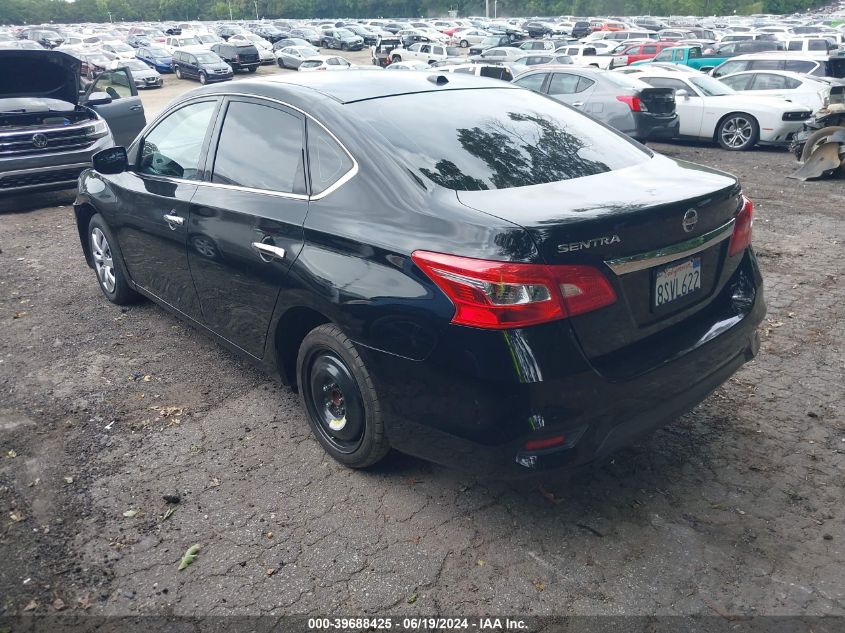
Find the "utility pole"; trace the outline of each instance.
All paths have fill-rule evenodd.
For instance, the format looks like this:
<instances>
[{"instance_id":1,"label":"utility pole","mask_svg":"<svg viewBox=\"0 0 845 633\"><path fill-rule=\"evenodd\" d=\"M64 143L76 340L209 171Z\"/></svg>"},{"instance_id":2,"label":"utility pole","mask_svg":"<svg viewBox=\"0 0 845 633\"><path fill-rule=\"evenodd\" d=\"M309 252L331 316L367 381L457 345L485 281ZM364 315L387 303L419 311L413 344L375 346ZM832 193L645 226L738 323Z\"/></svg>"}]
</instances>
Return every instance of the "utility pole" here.
<instances>
[{"instance_id":1,"label":"utility pole","mask_svg":"<svg viewBox=\"0 0 845 633\"><path fill-rule=\"evenodd\" d=\"M489 20L489 0L485 0L485 18L488 18Z\"/></svg>"},{"instance_id":2,"label":"utility pole","mask_svg":"<svg viewBox=\"0 0 845 633\"><path fill-rule=\"evenodd\" d=\"M112 13L109 11L107 11L109 18L110 24L113 20L112 19Z\"/></svg>"},{"instance_id":3,"label":"utility pole","mask_svg":"<svg viewBox=\"0 0 845 633\"><path fill-rule=\"evenodd\" d=\"M257 4L257 0L253 0L255 9L256 20L259 20L258 9Z\"/></svg>"},{"instance_id":4,"label":"utility pole","mask_svg":"<svg viewBox=\"0 0 845 633\"><path fill-rule=\"evenodd\" d=\"M228 5L230 17L230 21L233 21L233 15L231 1L232 0L228 0Z\"/></svg>"}]
</instances>

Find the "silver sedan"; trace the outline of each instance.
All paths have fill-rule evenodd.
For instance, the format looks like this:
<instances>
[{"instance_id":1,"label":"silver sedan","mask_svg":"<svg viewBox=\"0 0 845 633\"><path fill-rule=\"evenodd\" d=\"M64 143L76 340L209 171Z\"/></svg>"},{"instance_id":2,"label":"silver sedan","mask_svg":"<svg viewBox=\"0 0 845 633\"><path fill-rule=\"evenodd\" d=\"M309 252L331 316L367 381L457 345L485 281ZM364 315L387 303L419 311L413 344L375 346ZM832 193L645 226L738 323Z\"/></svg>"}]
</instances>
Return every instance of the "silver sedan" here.
<instances>
[{"instance_id":1,"label":"silver sedan","mask_svg":"<svg viewBox=\"0 0 845 633\"><path fill-rule=\"evenodd\" d=\"M313 48L302 46L289 46L276 51L276 60L279 67L284 68L298 69L301 63L307 59L319 56L319 52Z\"/></svg>"}]
</instances>

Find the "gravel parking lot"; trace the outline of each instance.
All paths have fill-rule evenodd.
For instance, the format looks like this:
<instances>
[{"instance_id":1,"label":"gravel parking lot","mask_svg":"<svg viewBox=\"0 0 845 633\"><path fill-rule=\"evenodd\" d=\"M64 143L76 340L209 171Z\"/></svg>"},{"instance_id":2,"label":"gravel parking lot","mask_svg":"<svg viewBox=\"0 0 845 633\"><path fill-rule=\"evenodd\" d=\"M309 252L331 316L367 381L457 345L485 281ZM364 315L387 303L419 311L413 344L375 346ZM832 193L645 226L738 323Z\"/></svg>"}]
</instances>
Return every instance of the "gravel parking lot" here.
<instances>
[{"instance_id":1,"label":"gravel parking lot","mask_svg":"<svg viewBox=\"0 0 845 633\"><path fill-rule=\"evenodd\" d=\"M845 307L841 180L802 183L784 178L793 168L793 157L781 149L732 154L706 145L654 145L656 151L737 173L756 206L755 242L766 282L768 309L760 355L693 412L631 449L574 475L519 482L492 482L397 454L371 473L346 470L330 459L310 434L295 393L278 386L230 353L151 303L120 309L106 302L82 256L68 192L0 200L0 595L0 615L73 611L99 615L312 614L561 614L845 615L845 506L845 420L843 414ZM149 119L174 96L199 84L167 77L165 88L142 95ZM194 564L177 572L182 553L194 543L202 547ZM370 63L367 51L348 56L353 62ZM167 504L162 495L180 495L180 504Z\"/></svg>"}]
</instances>

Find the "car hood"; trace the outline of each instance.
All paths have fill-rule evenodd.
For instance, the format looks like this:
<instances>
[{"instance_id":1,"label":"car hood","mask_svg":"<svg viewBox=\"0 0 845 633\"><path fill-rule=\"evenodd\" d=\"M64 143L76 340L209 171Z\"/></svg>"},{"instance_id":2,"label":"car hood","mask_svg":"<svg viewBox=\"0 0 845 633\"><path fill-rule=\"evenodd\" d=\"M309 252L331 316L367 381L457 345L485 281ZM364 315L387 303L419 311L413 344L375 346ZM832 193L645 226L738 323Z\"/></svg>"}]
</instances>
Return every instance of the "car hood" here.
<instances>
[{"instance_id":1,"label":"car hood","mask_svg":"<svg viewBox=\"0 0 845 633\"><path fill-rule=\"evenodd\" d=\"M76 105L79 101L79 82L81 61L61 51L48 50L2 49L0 53L0 76L4 77L4 81L0 83L0 99L27 97L36 97L59 100Z\"/></svg>"}]
</instances>

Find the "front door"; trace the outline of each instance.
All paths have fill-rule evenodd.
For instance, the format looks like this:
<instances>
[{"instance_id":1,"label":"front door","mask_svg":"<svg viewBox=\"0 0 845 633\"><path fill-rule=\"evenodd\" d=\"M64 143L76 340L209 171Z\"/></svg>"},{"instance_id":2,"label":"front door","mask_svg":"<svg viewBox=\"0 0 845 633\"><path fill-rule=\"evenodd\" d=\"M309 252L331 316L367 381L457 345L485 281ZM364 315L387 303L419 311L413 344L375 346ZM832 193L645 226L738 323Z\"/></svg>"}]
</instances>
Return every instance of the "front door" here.
<instances>
[{"instance_id":1,"label":"front door","mask_svg":"<svg viewBox=\"0 0 845 633\"><path fill-rule=\"evenodd\" d=\"M186 247L188 231L189 204L197 189L197 182L201 179L212 125L218 105L218 99L210 98L202 101L194 101L170 113L153 127L129 153L134 158L132 169L114 178L118 211L115 229L130 277L138 286L192 318L199 319L201 314L198 301L189 270Z\"/></svg>"},{"instance_id":2,"label":"front door","mask_svg":"<svg viewBox=\"0 0 845 633\"><path fill-rule=\"evenodd\" d=\"M114 138L116 145L128 146L146 125L144 109L133 80L131 72L127 67L101 73L88 88L85 95L81 101L97 112L108 124ZM95 93L102 93L109 96L110 101L102 103L87 103Z\"/></svg>"},{"instance_id":3,"label":"front door","mask_svg":"<svg viewBox=\"0 0 845 633\"><path fill-rule=\"evenodd\" d=\"M262 358L269 325L280 289L285 286L288 271L304 245L303 226L309 204L306 192L304 148L304 120L300 114L272 102L244 97L228 99L211 143L217 150L209 164L210 175L199 187L192 201L188 229L188 257L206 326L255 357Z\"/></svg>"}]
</instances>

